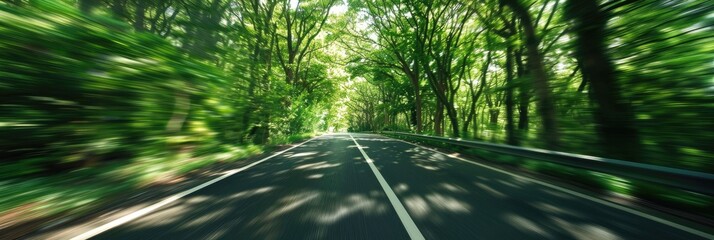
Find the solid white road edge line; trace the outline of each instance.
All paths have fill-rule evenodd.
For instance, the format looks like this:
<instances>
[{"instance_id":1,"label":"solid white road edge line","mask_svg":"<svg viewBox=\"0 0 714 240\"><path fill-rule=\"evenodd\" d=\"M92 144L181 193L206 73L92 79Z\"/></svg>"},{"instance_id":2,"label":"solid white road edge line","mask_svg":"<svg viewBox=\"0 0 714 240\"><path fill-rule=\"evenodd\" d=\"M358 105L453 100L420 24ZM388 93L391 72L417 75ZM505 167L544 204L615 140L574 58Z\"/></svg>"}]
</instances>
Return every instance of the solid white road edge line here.
<instances>
[{"instance_id":1,"label":"solid white road edge line","mask_svg":"<svg viewBox=\"0 0 714 240\"><path fill-rule=\"evenodd\" d=\"M382 135L378 135L391 139L399 141L421 148L442 154L448 157L472 164L512 176L524 180L529 181L579 197L614 208L660 223L673 227L692 234L697 235L706 239L714 239L714 235L689 227L664 219L618 204L605 200L589 196L585 194L574 191L532 178L518 175L496 168L449 154L427 147L399 139L389 137Z\"/></svg>"},{"instance_id":2,"label":"solid white road edge line","mask_svg":"<svg viewBox=\"0 0 714 240\"><path fill-rule=\"evenodd\" d=\"M391 204L397 213L399 218L406 230L408 234L412 240L421 240L425 239L424 237L398 198L372 161L359 144L351 134L348 134L353 141L363 156L373 172Z\"/></svg>"},{"instance_id":3,"label":"solid white road edge line","mask_svg":"<svg viewBox=\"0 0 714 240\"><path fill-rule=\"evenodd\" d=\"M82 240L90 238L111 229L143 216L156 210L161 207L173 202L192 193L204 188L210 185L254 166L281 154L300 146L319 137L315 137L310 139L284 150L243 167L228 171L224 174L216 178L192 188L166 198L159 202L151 205L115 220L98 227L70 239L73 240Z\"/></svg>"}]
</instances>

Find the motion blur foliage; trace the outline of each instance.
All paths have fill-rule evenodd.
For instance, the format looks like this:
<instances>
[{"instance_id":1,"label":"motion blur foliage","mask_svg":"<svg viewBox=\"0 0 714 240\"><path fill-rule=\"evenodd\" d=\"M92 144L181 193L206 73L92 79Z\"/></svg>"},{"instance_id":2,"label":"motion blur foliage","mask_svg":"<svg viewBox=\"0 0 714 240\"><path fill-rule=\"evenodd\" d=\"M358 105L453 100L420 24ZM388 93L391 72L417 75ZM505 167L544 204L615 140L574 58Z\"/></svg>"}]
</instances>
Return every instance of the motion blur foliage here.
<instances>
[{"instance_id":1,"label":"motion blur foliage","mask_svg":"<svg viewBox=\"0 0 714 240\"><path fill-rule=\"evenodd\" d=\"M349 32L353 37L344 41L344 47L352 51L348 69L356 80L350 96L350 129L369 131L384 129L396 129L436 135L446 135L521 146L541 148L714 173L714 98L713 85L714 33L711 1L617 0L547 0L525 1L513 0L437 1L349 1L357 10Z\"/></svg>"},{"instance_id":2,"label":"motion blur foliage","mask_svg":"<svg viewBox=\"0 0 714 240\"><path fill-rule=\"evenodd\" d=\"M637 123L647 157L646 161L657 164L671 165L710 172L714 172L714 91L714 6L707 0L687 1L656 1L650 0L611 9L612 15L607 34L610 42L609 51L617 68L624 95L633 106Z\"/></svg>"},{"instance_id":3,"label":"motion blur foliage","mask_svg":"<svg viewBox=\"0 0 714 240\"><path fill-rule=\"evenodd\" d=\"M56 173L94 165L105 161L124 160L149 155L161 155L170 150L212 143L214 131L208 128L211 113L219 107L217 103L210 104L206 96L214 92L223 78L215 68L187 58L168 42L153 35L133 32L129 26L104 16L85 16L73 7L52 1L39 1L28 8L20 8L0 5L0 100L2 107L0 114L1 178L9 178L33 174Z\"/></svg>"},{"instance_id":4,"label":"motion blur foliage","mask_svg":"<svg viewBox=\"0 0 714 240\"><path fill-rule=\"evenodd\" d=\"M259 154L277 144L286 144L309 138L316 130L333 129L343 121L330 101L337 96L338 81L345 78L335 69L337 65L320 27L301 33L298 40L286 38L285 31L296 31L298 25L325 24L329 9L336 1L301 1L299 8L318 9L321 17L305 16L285 2L274 0L237 2L225 0L199 1L166 1L22 0L0 2L0 173L0 215L17 217L0 218L0 225L12 228L41 218L85 212L139 188L183 181L199 174L196 169L217 169L235 161ZM303 24L277 24L285 19L293 19ZM300 46L285 47L301 41Z\"/></svg>"}]
</instances>

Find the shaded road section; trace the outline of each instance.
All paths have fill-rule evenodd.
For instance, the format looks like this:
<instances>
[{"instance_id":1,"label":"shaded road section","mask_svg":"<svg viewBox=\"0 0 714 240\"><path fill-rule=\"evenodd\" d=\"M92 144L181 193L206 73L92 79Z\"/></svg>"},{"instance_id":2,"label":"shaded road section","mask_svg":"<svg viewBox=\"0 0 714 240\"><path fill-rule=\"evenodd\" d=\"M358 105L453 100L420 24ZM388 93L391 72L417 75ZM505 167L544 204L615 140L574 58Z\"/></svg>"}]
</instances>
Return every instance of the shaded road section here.
<instances>
[{"instance_id":1,"label":"shaded road section","mask_svg":"<svg viewBox=\"0 0 714 240\"><path fill-rule=\"evenodd\" d=\"M409 234L405 228L405 222L413 221L419 234L427 239L705 239L703 237L675 227L670 223L582 198L561 190L545 186L528 179L467 162L427 149L397 140L370 134L333 134L319 137L244 171L190 194L147 215L97 235L95 239L410 239ZM402 213L387 196L402 204ZM377 181L377 175L384 178Z\"/></svg>"},{"instance_id":2,"label":"shaded road section","mask_svg":"<svg viewBox=\"0 0 714 240\"><path fill-rule=\"evenodd\" d=\"M364 134L353 134L390 184L423 234L428 239L704 239L701 237L654 220L572 195L568 193L541 185L529 179L497 171L408 143L378 135Z\"/></svg>"},{"instance_id":3,"label":"shaded road section","mask_svg":"<svg viewBox=\"0 0 714 240\"><path fill-rule=\"evenodd\" d=\"M348 134L322 136L276 157L200 190L153 213L98 235L95 239L337 239L409 239L407 234L366 162Z\"/></svg>"}]
</instances>

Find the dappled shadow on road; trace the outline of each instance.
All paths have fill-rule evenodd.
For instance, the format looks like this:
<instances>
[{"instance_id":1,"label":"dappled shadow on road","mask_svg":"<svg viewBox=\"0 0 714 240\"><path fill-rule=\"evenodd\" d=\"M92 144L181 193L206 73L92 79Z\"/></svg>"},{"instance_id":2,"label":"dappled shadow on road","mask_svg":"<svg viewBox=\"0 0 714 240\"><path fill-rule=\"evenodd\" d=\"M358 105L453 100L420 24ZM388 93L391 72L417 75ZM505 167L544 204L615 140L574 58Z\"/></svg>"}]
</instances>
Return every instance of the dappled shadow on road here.
<instances>
[{"instance_id":1,"label":"dappled shadow on road","mask_svg":"<svg viewBox=\"0 0 714 240\"><path fill-rule=\"evenodd\" d=\"M330 135L306 144L183 198L149 215L100 235L100 239L212 239L219 238L260 239L408 239L409 237L365 160L348 135ZM648 220L547 187L524 178L491 170L405 143L377 136L356 134L355 137L389 184L427 239L622 239L633 238L686 239L681 233Z\"/></svg>"},{"instance_id":2,"label":"dappled shadow on road","mask_svg":"<svg viewBox=\"0 0 714 240\"><path fill-rule=\"evenodd\" d=\"M674 232L663 229L655 222L554 189L549 188L524 178L487 169L483 167L461 161L442 154L399 141L374 135L356 135L357 141L367 149L367 153L392 187L424 235L428 239L531 239L536 238L559 239L612 239L645 238L649 235L653 238L679 239L686 238L681 232Z\"/></svg>"},{"instance_id":3,"label":"dappled shadow on road","mask_svg":"<svg viewBox=\"0 0 714 240\"><path fill-rule=\"evenodd\" d=\"M348 135L328 135L287 152L277 157L201 190L151 214L99 236L101 238L132 239L194 239L217 238L261 239L327 239L335 237L365 239L404 239L408 238L367 164Z\"/></svg>"}]
</instances>

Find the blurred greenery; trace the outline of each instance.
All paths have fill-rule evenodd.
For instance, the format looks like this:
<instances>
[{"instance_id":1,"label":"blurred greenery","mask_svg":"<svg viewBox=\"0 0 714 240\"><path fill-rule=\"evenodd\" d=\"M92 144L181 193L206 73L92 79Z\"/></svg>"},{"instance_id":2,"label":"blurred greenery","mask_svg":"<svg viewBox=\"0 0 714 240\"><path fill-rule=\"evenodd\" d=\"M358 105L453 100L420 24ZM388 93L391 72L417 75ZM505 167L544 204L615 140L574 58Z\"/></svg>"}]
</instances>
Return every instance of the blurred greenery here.
<instances>
[{"instance_id":1,"label":"blurred greenery","mask_svg":"<svg viewBox=\"0 0 714 240\"><path fill-rule=\"evenodd\" d=\"M326 128L328 124L321 114L331 107L323 102L331 98L331 83L325 83L295 98L286 98L293 89L275 75L260 84L273 84L273 89L251 96L242 85L257 81L236 70L250 61L242 56L227 54L216 47L197 42L195 35L205 34L227 39L236 32L220 31L185 33L181 36L152 32L107 11L111 5L96 4L90 8L80 10L74 1L16 1L0 3L0 113L0 213L5 214L23 208L20 214L28 218L66 212L84 211L118 194L134 189L179 178L183 174L219 162L229 162L259 154L275 146L303 140ZM206 24L191 17L212 10L196 7L194 12L185 12L173 18L176 32L188 26L206 28ZM317 63L310 65L310 77L326 79L326 65ZM261 114L274 113L266 119L257 117L246 122L238 120L248 112ZM167 9L166 2L153 2L146 6L148 10ZM277 111L286 102L294 102L288 111Z\"/></svg>"},{"instance_id":2,"label":"blurred greenery","mask_svg":"<svg viewBox=\"0 0 714 240\"><path fill-rule=\"evenodd\" d=\"M9 36L0 43L0 73L3 79L2 92L2 144L8 151L3 151L3 178L68 171L105 161L122 160L160 154L165 150L203 141L215 133L204 126L205 117L193 113L182 131L167 131L167 121L177 114L189 114L176 105L178 95L189 99L186 108L196 113L213 110L217 106L202 104L208 91L220 83L221 76L214 68L186 58L167 42L148 34L134 33L126 26L109 18L83 16L66 5L39 4L36 11L4 7L0 21L2 36Z\"/></svg>"},{"instance_id":3,"label":"blurred greenery","mask_svg":"<svg viewBox=\"0 0 714 240\"><path fill-rule=\"evenodd\" d=\"M703 0L679 2L656 0L633 1L559 0L487 0L464 3L457 1L378 1L350 1L353 19L343 45L352 53L347 69L353 77L348 108L350 129L356 131L392 130L471 139L513 145L548 149L714 173L714 94L714 51L713 5Z\"/></svg>"},{"instance_id":4,"label":"blurred greenery","mask_svg":"<svg viewBox=\"0 0 714 240\"><path fill-rule=\"evenodd\" d=\"M352 131L403 131L546 149L714 173L714 50L713 5L708 1L535 0L429 1L350 1L354 21L348 21L350 29L342 43L350 52L351 58L346 68L353 77L347 116ZM622 178L616 176L496 153L426 142L433 145L520 169L525 169L599 191L638 198L710 218L714 217L714 197Z\"/></svg>"},{"instance_id":5,"label":"blurred greenery","mask_svg":"<svg viewBox=\"0 0 714 240\"><path fill-rule=\"evenodd\" d=\"M458 1L379 1L351 1L353 19L343 45L350 50L351 60L346 67L353 77L348 114L350 129L357 131L394 130L464 138L549 149L714 173L714 94L714 51L713 7L710 1L701 0L678 2L658 0L631 1L559 0L495 0L473 1L465 5Z\"/></svg>"},{"instance_id":6,"label":"blurred greenery","mask_svg":"<svg viewBox=\"0 0 714 240\"><path fill-rule=\"evenodd\" d=\"M0 214L23 210L45 215L68 211L81 211L116 194L171 179L218 162L228 162L258 154L274 146L298 141L320 132L394 130L464 138L522 146L542 148L714 173L714 55L713 6L706 0L679 1L563 0L399 1L281 0L242 1L224 0L166 0L144 1L110 0L13 0L0 3ZM484 152L472 153L485 158L574 181L596 188L699 210L712 207L711 197L629 181L613 176Z\"/></svg>"}]
</instances>

